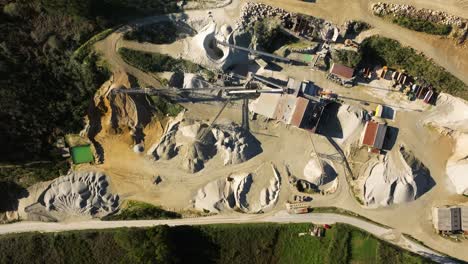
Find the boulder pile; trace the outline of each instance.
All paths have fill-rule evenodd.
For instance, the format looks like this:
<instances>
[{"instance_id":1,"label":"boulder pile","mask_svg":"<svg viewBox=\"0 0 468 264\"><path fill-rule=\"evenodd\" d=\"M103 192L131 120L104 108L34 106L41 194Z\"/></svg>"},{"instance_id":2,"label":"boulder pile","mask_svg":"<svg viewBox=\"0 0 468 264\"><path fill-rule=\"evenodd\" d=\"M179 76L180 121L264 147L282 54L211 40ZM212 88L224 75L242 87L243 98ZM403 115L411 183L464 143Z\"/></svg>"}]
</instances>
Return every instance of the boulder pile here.
<instances>
[{"instance_id":1,"label":"boulder pile","mask_svg":"<svg viewBox=\"0 0 468 264\"><path fill-rule=\"evenodd\" d=\"M260 21L265 18L274 17L278 18L284 24L288 24L292 23L292 19L294 15L281 8L271 6L260 3L255 3L249 2L243 5L241 9L240 18L237 22L237 27L243 29L253 25L256 21Z\"/></svg>"}]
</instances>

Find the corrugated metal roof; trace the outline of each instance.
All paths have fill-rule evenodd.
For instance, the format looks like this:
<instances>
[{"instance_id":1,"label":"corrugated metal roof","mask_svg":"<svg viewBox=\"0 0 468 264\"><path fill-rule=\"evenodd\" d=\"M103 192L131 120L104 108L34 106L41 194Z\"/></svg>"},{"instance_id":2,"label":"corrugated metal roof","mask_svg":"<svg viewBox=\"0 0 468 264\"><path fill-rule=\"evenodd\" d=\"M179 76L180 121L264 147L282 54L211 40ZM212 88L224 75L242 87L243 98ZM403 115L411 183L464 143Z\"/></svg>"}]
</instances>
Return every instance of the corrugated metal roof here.
<instances>
[{"instance_id":1,"label":"corrugated metal roof","mask_svg":"<svg viewBox=\"0 0 468 264\"><path fill-rule=\"evenodd\" d=\"M378 128L374 143L374 147L380 149L382 149L386 133L387 129L387 126L383 124L378 124Z\"/></svg>"},{"instance_id":2,"label":"corrugated metal roof","mask_svg":"<svg viewBox=\"0 0 468 264\"><path fill-rule=\"evenodd\" d=\"M301 97L297 98L296 104L293 115L292 114L291 125L301 128L300 127L309 103L309 100Z\"/></svg>"},{"instance_id":3,"label":"corrugated metal roof","mask_svg":"<svg viewBox=\"0 0 468 264\"><path fill-rule=\"evenodd\" d=\"M468 231L468 206L462 206L461 209L461 218L462 226L462 230L467 231Z\"/></svg>"},{"instance_id":4,"label":"corrugated metal roof","mask_svg":"<svg viewBox=\"0 0 468 264\"><path fill-rule=\"evenodd\" d=\"M364 134L362 142L363 145L373 146L375 141L376 134L378 129L378 124L375 122L370 121L368 122L367 122L365 127Z\"/></svg>"},{"instance_id":5,"label":"corrugated metal roof","mask_svg":"<svg viewBox=\"0 0 468 264\"><path fill-rule=\"evenodd\" d=\"M330 73L337 75L346 79L350 79L353 78L354 74L354 69L351 68L340 64L334 63L331 68Z\"/></svg>"},{"instance_id":6,"label":"corrugated metal roof","mask_svg":"<svg viewBox=\"0 0 468 264\"><path fill-rule=\"evenodd\" d=\"M256 100L252 102L249 106L250 111L257 113L268 118L275 118L275 115L277 107L281 98L281 94L266 93L262 93Z\"/></svg>"},{"instance_id":7,"label":"corrugated metal roof","mask_svg":"<svg viewBox=\"0 0 468 264\"><path fill-rule=\"evenodd\" d=\"M433 223L435 228L440 231L455 231L462 230L461 216L461 212L460 208L456 207L443 207L441 208L433 208L432 216L433 218Z\"/></svg>"},{"instance_id":8,"label":"corrugated metal roof","mask_svg":"<svg viewBox=\"0 0 468 264\"><path fill-rule=\"evenodd\" d=\"M366 123L366 124L361 144L369 146L374 148L381 149L383 145L387 128L387 124L381 124L374 121L370 121Z\"/></svg>"},{"instance_id":9,"label":"corrugated metal roof","mask_svg":"<svg viewBox=\"0 0 468 264\"><path fill-rule=\"evenodd\" d=\"M287 124L290 124L294 109L295 105L296 105L297 97L293 95L282 95L277 106L275 113L274 118L283 122Z\"/></svg>"},{"instance_id":10,"label":"corrugated metal roof","mask_svg":"<svg viewBox=\"0 0 468 264\"><path fill-rule=\"evenodd\" d=\"M299 92L299 91L301 88L302 82L300 81L298 81L293 78L289 78L288 80L287 87L288 88L292 90L293 90L293 95L298 96Z\"/></svg>"}]
</instances>

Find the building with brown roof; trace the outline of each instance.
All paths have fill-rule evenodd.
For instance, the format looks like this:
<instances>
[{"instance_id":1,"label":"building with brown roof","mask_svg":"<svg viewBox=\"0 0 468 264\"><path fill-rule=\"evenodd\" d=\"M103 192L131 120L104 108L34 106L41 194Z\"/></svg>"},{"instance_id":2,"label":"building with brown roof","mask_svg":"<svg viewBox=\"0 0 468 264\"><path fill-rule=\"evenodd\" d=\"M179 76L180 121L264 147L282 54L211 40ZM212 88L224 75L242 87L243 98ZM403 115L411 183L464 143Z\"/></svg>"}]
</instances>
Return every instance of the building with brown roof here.
<instances>
[{"instance_id":1,"label":"building with brown roof","mask_svg":"<svg viewBox=\"0 0 468 264\"><path fill-rule=\"evenodd\" d=\"M361 134L361 145L367 146L371 148L371 149L378 150L382 149L387 129L387 125L383 123L379 123L373 120L371 120L366 123L362 136Z\"/></svg>"},{"instance_id":2,"label":"building with brown roof","mask_svg":"<svg viewBox=\"0 0 468 264\"><path fill-rule=\"evenodd\" d=\"M354 77L354 69L341 64L335 63L334 62L330 70L330 74L334 75L342 79L343 80L347 80L351 81Z\"/></svg>"}]
</instances>

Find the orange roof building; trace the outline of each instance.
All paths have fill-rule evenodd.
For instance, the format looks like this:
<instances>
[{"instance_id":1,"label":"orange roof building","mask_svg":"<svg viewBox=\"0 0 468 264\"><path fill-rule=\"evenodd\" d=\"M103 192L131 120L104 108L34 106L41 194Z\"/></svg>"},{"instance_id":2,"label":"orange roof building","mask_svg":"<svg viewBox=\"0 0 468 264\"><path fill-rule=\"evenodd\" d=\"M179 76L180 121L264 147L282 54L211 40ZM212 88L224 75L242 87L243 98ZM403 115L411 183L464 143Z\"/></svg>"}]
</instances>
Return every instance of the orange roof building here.
<instances>
[{"instance_id":1,"label":"orange roof building","mask_svg":"<svg viewBox=\"0 0 468 264\"><path fill-rule=\"evenodd\" d=\"M387 129L387 125L382 123L379 123L373 120L371 120L367 122L365 126L364 131L361 137L361 145L367 146L374 149L382 149Z\"/></svg>"}]
</instances>

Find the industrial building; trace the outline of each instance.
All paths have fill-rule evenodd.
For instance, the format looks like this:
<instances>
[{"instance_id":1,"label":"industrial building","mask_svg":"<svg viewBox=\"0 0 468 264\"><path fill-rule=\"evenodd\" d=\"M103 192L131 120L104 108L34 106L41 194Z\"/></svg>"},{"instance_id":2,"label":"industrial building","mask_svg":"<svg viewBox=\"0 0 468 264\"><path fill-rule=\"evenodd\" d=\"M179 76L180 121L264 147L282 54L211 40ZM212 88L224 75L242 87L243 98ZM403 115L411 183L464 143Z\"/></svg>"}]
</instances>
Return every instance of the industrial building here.
<instances>
[{"instance_id":1,"label":"industrial building","mask_svg":"<svg viewBox=\"0 0 468 264\"><path fill-rule=\"evenodd\" d=\"M354 75L354 69L337 63L333 63L327 78L340 84L341 85L348 87L352 86L354 83L355 76Z\"/></svg>"},{"instance_id":2,"label":"industrial building","mask_svg":"<svg viewBox=\"0 0 468 264\"><path fill-rule=\"evenodd\" d=\"M315 86L309 82L296 81L295 79L289 78L287 85L288 94L278 94L266 93L262 94L253 102L249 106L250 110L255 113L266 117L270 119L276 119L286 124L290 125L313 132L315 131L323 111L326 103L318 97L320 94Z\"/></svg>"},{"instance_id":3,"label":"industrial building","mask_svg":"<svg viewBox=\"0 0 468 264\"><path fill-rule=\"evenodd\" d=\"M433 225L437 232L442 233L451 233L463 231L468 234L468 206L447 206L445 207L433 207L432 210Z\"/></svg>"},{"instance_id":4,"label":"industrial building","mask_svg":"<svg viewBox=\"0 0 468 264\"><path fill-rule=\"evenodd\" d=\"M387 125L384 123L380 123L374 120L369 120L366 124L363 132L361 136L360 141L361 145L369 147L369 151L372 152L377 153L382 149L387 129Z\"/></svg>"}]
</instances>

